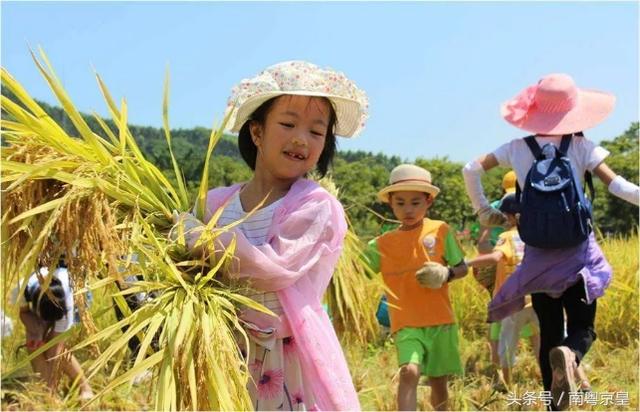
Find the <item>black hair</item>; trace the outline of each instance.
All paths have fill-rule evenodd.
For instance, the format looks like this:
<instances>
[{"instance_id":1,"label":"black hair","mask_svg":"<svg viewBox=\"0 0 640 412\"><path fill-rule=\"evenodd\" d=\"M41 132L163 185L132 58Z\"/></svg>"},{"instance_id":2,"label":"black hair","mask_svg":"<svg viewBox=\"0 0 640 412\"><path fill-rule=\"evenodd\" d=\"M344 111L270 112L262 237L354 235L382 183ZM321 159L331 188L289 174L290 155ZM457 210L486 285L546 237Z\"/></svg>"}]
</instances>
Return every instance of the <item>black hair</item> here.
<instances>
[{"instance_id":1,"label":"black hair","mask_svg":"<svg viewBox=\"0 0 640 412\"><path fill-rule=\"evenodd\" d=\"M67 309L65 301L66 294L61 282L58 278L53 277L46 291L43 291L39 282L32 288L25 288L25 299L30 303L31 311L47 322L54 322L60 320L65 316ZM54 298L52 301L50 294Z\"/></svg>"},{"instance_id":2,"label":"black hair","mask_svg":"<svg viewBox=\"0 0 640 412\"><path fill-rule=\"evenodd\" d=\"M499 210L504 213L514 215L520 212L520 205L517 200L515 193L511 193L504 196L500 201Z\"/></svg>"},{"instance_id":3,"label":"black hair","mask_svg":"<svg viewBox=\"0 0 640 412\"><path fill-rule=\"evenodd\" d=\"M257 147L254 143L251 137L250 127L252 122L256 122L264 126L268 114L274 103L281 96L277 96L266 101L254 111L240 129L238 140L238 147L241 155L244 160L251 169L255 170L257 151ZM329 99L324 98L329 104L330 110L328 127L324 147L317 164L317 169L320 177L324 177L333 161L337 147L336 144L336 137L334 131L337 120L337 116L334 108Z\"/></svg>"}]
</instances>

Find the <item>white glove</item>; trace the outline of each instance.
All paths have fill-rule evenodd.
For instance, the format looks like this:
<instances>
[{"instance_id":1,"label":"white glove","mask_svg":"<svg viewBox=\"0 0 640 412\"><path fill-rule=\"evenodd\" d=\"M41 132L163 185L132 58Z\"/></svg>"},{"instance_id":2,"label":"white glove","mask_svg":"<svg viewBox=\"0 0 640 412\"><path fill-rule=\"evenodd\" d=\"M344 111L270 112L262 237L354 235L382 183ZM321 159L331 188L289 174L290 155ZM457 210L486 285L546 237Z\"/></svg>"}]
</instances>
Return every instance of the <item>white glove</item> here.
<instances>
[{"instance_id":1,"label":"white glove","mask_svg":"<svg viewBox=\"0 0 640 412\"><path fill-rule=\"evenodd\" d=\"M421 286L433 289L438 289L446 282L449 276L449 269L441 264L436 262L427 262L421 269L416 272L416 279Z\"/></svg>"},{"instance_id":2,"label":"white glove","mask_svg":"<svg viewBox=\"0 0 640 412\"><path fill-rule=\"evenodd\" d=\"M504 226L507 222L507 217L499 210L490 206L485 206L478 211L478 215L480 224L484 226L489 227Z\"/></svg>"}]
</instances>

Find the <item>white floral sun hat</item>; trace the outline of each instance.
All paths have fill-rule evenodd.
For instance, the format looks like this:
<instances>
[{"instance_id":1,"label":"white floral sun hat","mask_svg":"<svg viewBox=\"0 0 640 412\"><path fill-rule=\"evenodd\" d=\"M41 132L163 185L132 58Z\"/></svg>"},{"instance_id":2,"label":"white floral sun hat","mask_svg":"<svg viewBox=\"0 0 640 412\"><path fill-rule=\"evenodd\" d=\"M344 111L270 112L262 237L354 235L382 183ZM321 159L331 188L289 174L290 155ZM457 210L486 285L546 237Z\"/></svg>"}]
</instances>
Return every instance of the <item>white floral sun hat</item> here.
<instances>
[{"instance_id":1,"label":"white floral sun hat","mask_svg":"<svg viewBox=\"0 0 640 412\"><path fill-rule=\"evenodd\" d=\"M368 100L364 91L360 89L342 73L329 68L323 69L311 63L303 61L287 61L270 66L256 76L250 79L244 79L233 88L227 106L227 114L231 113L228 123L230 132L237 133L255 110L268 100L281 95L297 95L326 97L332 102L337 118L335 134L345 137L353 137L360 133L368 116Z\"/></svg>"}]
</instances>

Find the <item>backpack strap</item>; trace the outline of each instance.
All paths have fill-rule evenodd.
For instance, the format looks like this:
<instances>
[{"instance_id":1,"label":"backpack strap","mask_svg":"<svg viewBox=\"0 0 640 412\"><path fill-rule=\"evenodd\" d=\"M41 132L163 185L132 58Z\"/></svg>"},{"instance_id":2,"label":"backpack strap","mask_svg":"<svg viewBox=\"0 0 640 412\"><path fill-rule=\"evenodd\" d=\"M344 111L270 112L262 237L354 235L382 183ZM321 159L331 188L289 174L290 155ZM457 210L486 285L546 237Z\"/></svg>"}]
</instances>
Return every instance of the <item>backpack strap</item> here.
<instances>
[{"instance_id":1,"label":"backpack strap","mask_svg":"<svg viewBox=\"0 0 640 412\"><path fill-rule=\"evenodd\" d=\"M524 140L527 145L532 153L535 159L539 159L542 155L542 152L540 147L536 141L534 135L532 135L525 137Z\"/></svg>"},{"instance_id":2,"label":"backpack strap","mask_svg":"<svg viewBox=\"0 0 640 412\"><path fill-rule=\"evenodd\" d=\"M586 170L584 176L584 181L586 186L587 187L583 189L585 193L587 188L589 189L590 197L592 204L595 198L595 192L593 184L592 175L591 171Z\"/></svg>"},{"instance_id":3,"label":"backpack strap","mask_svg":"<svg viewBox=\"0 0 640 412\"><path fill-rule=\"evenodd\" d=\"M569 147L571 143L572 138L573 134L566 134L568 135L563 135L560 145L559 150L563 156L567 156Z\"/></svg>"}]
</instances>

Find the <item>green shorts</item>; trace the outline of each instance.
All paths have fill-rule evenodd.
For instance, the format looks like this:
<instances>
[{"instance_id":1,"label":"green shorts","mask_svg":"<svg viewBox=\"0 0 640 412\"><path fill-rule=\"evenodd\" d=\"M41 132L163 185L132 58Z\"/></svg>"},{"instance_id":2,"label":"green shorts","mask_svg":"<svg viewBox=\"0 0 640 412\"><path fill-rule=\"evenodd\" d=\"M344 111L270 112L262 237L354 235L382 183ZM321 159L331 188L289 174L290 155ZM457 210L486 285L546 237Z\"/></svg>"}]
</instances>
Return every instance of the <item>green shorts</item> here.
<instances>
[{"instance_id":1,"label":"green shorts","mask_svg":"<svg viewBox=\"0 0 640 412\"><path fill-rule=\"evenodd\" d=\"M458 347L458 328L456 324L447 324L428 327L414 328L403 328L395 333L395 343L398 355L398 361L400 366L410 363L419 365L421 374L432 377L437 377L449 375L462 375L463 370Z\"/></svg>"},{"instance_id":2,"label":"green shorts","mask_svg":"<svg viewBox=\"0 0 640 412\"><path fill-rule=\"evenodd\" d=\"M491 322L490 325L490 340L495 341L499 341L501 329L501 322ZM520 334L520 338L529 338L534 335L533 328L532 330L531 324L528 323L521 329Z\"/></svg>"}]
</instances>

